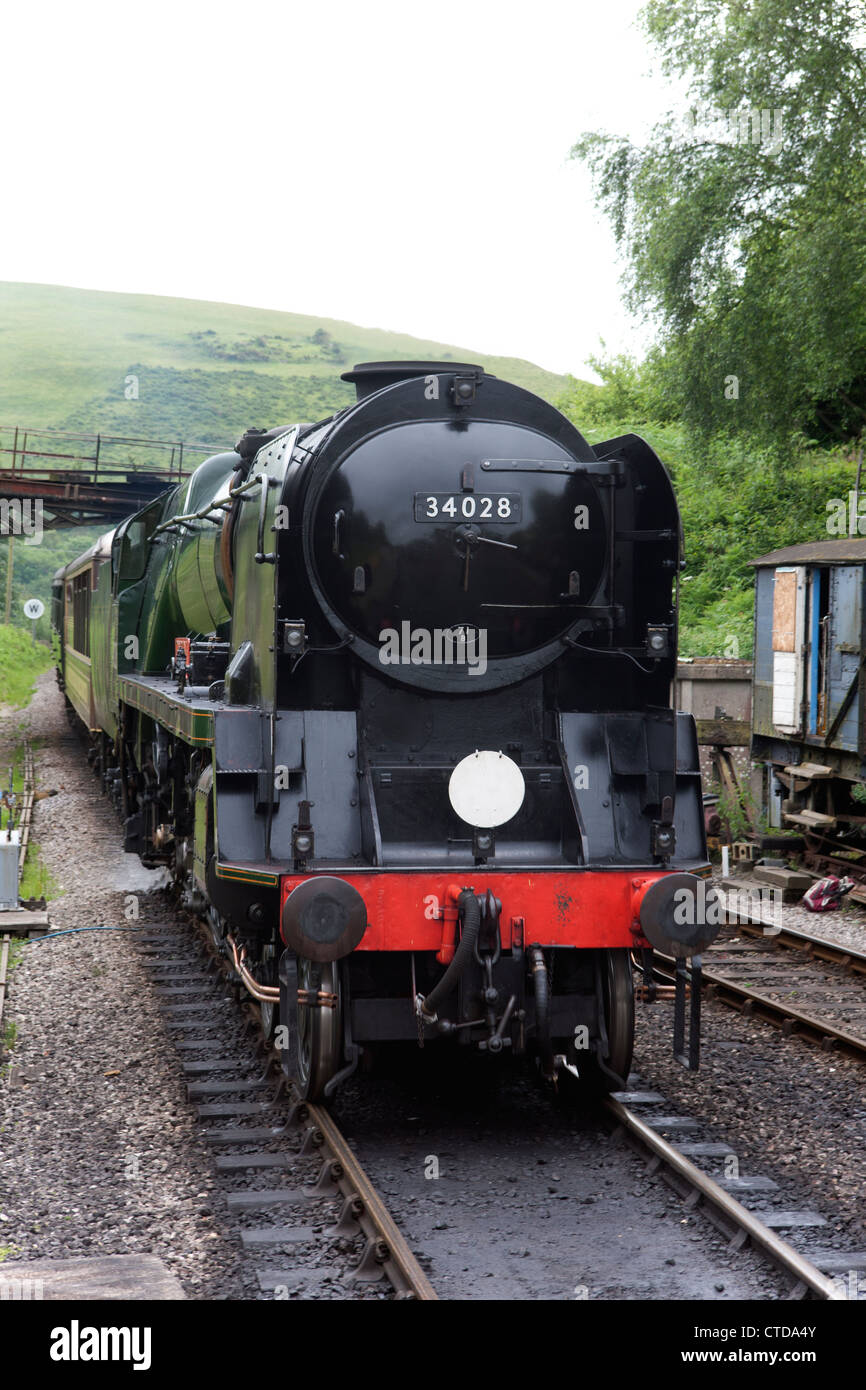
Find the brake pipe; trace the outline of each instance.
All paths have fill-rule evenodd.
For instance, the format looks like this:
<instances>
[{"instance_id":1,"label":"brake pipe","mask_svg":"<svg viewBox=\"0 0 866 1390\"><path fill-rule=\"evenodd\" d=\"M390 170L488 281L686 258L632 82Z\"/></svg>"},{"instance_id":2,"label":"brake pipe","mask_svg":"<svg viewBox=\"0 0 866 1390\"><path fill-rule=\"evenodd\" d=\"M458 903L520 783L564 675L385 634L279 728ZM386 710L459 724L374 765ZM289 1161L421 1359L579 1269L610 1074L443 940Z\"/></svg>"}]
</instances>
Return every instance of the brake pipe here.
<instances>
[{"instance_id":1,"label":"brake pipe","mask_svg":"<svg viewBox=\"0 0 866 1390\"><path fill-rule=\"evenodd\" d=\"M458 884L450 883L446 890L446 900L442 915L443 923L441 942L440 947L436 954L436 958L440 964L448 966L453 959L456 948L457 922L459 914L458 901L462 890Z\"/></svg>"},{"instance_id":2,"label":"brake pipe","mask_svg":"<svg viewBox=\"0 0 866 1390\"><path fill-rule=\"evenodd\" d=\"M419 994L416 998L416 1013L422 1021L432 1023L436 1021L436 1004L442 1001L453 990L473 955L480 926L481 914L479 901L472 888L464 888L459 894L456 911L463 915L463 928L460 942L444 974L426 997Z\"/></svg>"}]
</instances>

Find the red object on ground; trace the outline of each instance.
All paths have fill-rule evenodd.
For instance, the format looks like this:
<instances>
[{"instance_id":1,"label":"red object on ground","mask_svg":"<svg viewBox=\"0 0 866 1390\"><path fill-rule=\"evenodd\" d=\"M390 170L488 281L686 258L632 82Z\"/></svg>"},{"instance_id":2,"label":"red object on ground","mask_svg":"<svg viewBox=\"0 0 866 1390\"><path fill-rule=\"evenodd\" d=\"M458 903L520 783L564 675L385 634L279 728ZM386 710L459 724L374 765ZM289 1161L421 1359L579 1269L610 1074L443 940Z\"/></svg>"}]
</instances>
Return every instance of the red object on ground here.
<instances>
[{"instance_id":1,"label":"red object on ground","mask_svg":"<svg viewBox=\"0 0 866 1390\"><path fill-rule=\"evenodd\" d=\"M818 881L804 894L802 902L810 911L824 911L840 908L843 895L851 890L854 886L854 881L847 877L840 879L835 876L828 876Z\"/></svg>"}]
</instances>

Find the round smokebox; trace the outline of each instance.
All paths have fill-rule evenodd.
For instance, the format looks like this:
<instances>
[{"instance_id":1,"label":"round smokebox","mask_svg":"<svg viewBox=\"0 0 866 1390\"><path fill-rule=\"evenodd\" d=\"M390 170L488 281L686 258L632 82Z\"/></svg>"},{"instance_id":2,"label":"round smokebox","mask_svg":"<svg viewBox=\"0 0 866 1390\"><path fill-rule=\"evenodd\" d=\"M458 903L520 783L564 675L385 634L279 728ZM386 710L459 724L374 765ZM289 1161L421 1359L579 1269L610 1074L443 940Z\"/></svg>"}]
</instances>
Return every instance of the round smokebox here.
<instances>
[{"instance_id":1,"label":"round smokebox","mask_svg":"<svg viewBox=\"0 0 866 1390\"><path fill-rule=\"evenodd\" d=\"M365 903L359 892L345 881L334 877L321 876L306 880L291 892L284 905L282 915L282 933L287 946L300 955L317 962L330 962L346 956L358 946L368 925Z\"/></svg>"},{"instance_id":2,"label":"round smokebox","mask_svg":"<svg viewBox=\"0 0 866 1390\"><path fill-rule=\"evenodd\" d=\"M657 950L669 956L682 957L700 954L717 936L722 919L722 901L716 889L696 875L683 872L673 872L653 883L643 897L640 906L640 923L642 932Z\"/></svg>"}]
</instances>

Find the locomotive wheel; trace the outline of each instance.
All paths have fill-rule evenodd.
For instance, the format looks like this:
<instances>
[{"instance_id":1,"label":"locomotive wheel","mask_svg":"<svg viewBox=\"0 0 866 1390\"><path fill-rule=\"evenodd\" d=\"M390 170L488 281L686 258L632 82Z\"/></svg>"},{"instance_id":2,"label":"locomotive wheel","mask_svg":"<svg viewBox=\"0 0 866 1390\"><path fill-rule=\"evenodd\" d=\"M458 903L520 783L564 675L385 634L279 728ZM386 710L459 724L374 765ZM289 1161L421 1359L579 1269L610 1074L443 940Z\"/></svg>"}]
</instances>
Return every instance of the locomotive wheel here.
<instances>
[{"instance_id":1,"label":"locomotive wheel","mask_svg":"<svg viewBox=\"0 0 866 1390\"><path fill-rule=\"evenodd\" d=\"M223 954L226 931L226 925L224 920L211 905L208 905L206 915L207 922L211 933L215 948L219 954Z\"/></svg>"},{"instance_id":2,"label":"locomotive wheel","mask_svg":"<svg viewBox=\"0 0 866 1390\"><path fill-rule=\"evenodd\" d=\"M301 1006L298 1010L298 1069L297 1086L302 1098L314 1102L321 1099L327 1083L339 1069L341 1060L342 1002L339 962L330 962L319 965L303 957L298 957L298 989L309 989L337 995L336 1007Z\"/></svg>"},{"instance_id":3,"label":"locomotive wheel","mask_svg":"<svg viewBox=\"0 0 866 1390\"><path fill-rule=\"evenodd\" d=\"M262 947L259 975L262 984L278 986L278 979L274 945L271 943ZM279 1019L279 1003L260 1002L260 1013L263 1032L266 1040L270 1042Z\"/></svg>"},{"instance_id":4,"label":"locomotive wheel","mask_svg":"<svg viewBox=\"0 0 866 1390\"><path fill-rule=\"evenodd\" d=\"M593 1100L625 1086L631 1066L635 1024L633 979L630 957L627 948L598 951L607 1048L601 1054L594 1048L590 1051L575 1048L573 1039L555 1040L555 1052L564 1052L567 1062L577 1070L577 1079L569 1068L563 1068L558 1074L560 1098L565 1102Z\"/></svg>"},{"instance_id":5,"label":"locomotive wheel","mask_svg":"<svg viewBox=\"0 0 866 1390\"><path fill-rule=\"evenodd\" d=\"M633 976L629 950L623 948L600 952L601 982L608 1047L605 1053L593 1052L589 1058L577 1059L582 1088L595 1095L607 1094L626 1085L632 1059L635 1023Z\"/></svg>"}]
</instances>

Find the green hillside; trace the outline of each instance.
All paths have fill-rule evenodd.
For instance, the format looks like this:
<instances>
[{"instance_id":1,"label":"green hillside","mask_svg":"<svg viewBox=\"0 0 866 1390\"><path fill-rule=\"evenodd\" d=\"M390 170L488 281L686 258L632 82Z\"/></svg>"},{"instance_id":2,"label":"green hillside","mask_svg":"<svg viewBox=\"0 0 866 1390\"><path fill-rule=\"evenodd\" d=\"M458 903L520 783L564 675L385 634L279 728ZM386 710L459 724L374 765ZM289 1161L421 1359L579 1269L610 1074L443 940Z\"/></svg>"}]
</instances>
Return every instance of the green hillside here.
<instances>
[{"instance_id":1,"label":"green hillside","mask_svg":"<svg viewBox=\"0 0 866 1390\"><path fill-rule=\"evenodd\" d=\"M432 358L472 361L553 401L562 392L567 379L522 360L487 356L470 349L334 320L220 303L0 281L0 424L231 444L245 428L318 419L354 399L354 389L338 377L356 362L381 359ZM137 377L137 398L127 399L128 377Z\"/></svg>"},{"instance_id":2,"label":"green hillside","mask_svg":"<svg viewBox=\"0 0 866 1390\"><path fill-rule=\"evenodd\" d=\"M319 420L354 399L354 388L340 380L340 373L362 360L438 359L473 362L550 400L558 398L569 380L522 360L486 356L473 350L335 320L213 302L76 289L58 286L0 282L0 428L4 445L12 443L9 427L70 430L78 433L192 441L219 448L231 447L245 429ZM39 597L47 608L35 628L40 639L48 640L51 574L90 545L105 527L46 531L40 546L15 545L11 615L12 624L29 627L21 609L26 598ZM0 623L4 616L7 541L0 537ZM4 682L4 666L0 660L0 687Z\"/></svg>"}]
</instances>

